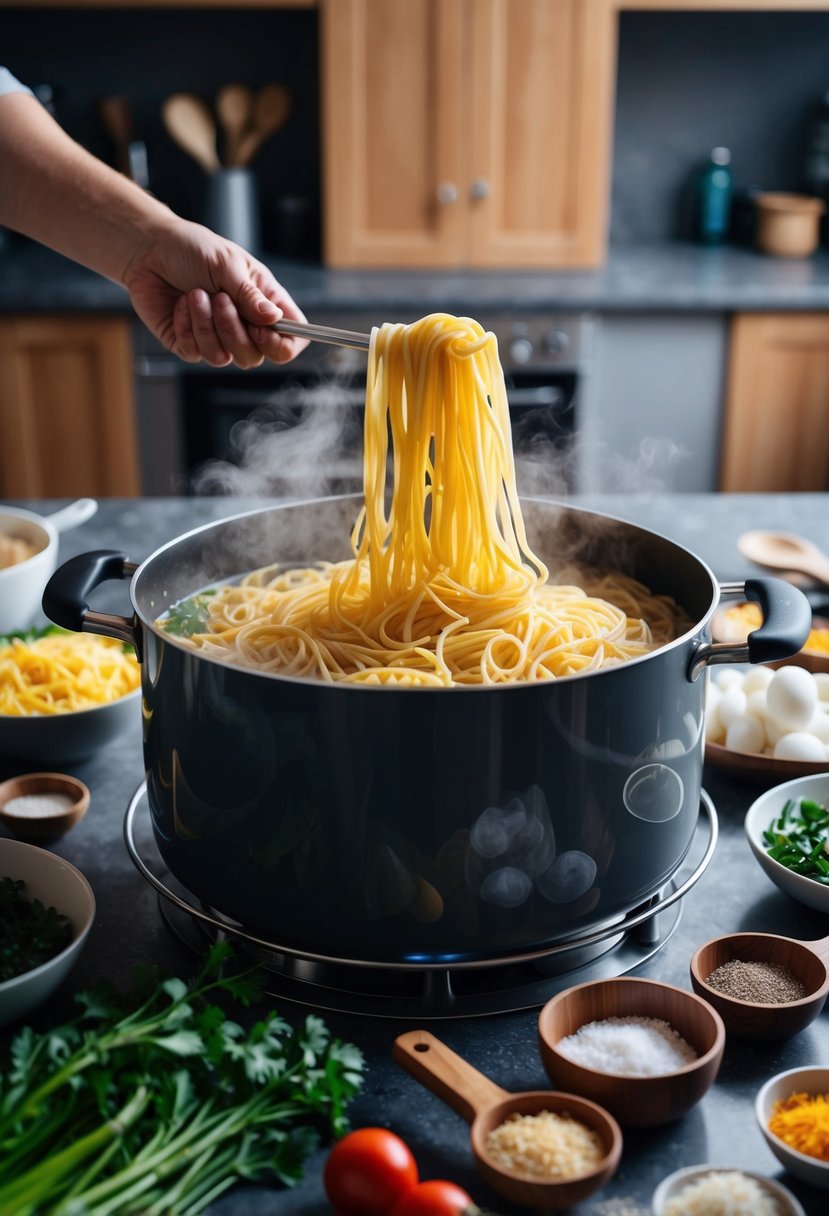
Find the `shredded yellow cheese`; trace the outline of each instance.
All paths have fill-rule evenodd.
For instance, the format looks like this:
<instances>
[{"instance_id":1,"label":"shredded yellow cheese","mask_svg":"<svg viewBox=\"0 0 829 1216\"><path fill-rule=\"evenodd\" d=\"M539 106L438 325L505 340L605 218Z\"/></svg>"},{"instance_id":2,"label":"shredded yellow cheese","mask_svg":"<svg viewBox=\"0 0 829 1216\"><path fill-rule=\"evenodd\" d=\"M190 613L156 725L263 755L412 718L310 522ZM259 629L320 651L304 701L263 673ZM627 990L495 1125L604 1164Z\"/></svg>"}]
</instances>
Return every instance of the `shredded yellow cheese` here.
<instances>
[{"instance_id":1,"label":"shredded yellow cheese","mask_svg":"<svg viewBox=\"0 0 829 1216\"><path fill-rule=\"evenodd\" d=\"M83 634L61 634L48 635L31 641L15 639L0 648L0 714L15 717L58 714L91 708L117 700L138 687L140 682L139 666L133 652L125 650L122 643L113 639Z\"/></svg>"},{"instance_id":2,"label":"shredded yellow cheese","mask_svg":"<svg viewBox=\"0 0 829 1216\"><path fill-rule=\"evenodd\" d=\"M794 1093L788 1098L778 1101L775 1105L768 1129L790 1147L803 1154L824 1161L829 1161L829 1095L820 1094Z\"/></svg>"}]
</instances>

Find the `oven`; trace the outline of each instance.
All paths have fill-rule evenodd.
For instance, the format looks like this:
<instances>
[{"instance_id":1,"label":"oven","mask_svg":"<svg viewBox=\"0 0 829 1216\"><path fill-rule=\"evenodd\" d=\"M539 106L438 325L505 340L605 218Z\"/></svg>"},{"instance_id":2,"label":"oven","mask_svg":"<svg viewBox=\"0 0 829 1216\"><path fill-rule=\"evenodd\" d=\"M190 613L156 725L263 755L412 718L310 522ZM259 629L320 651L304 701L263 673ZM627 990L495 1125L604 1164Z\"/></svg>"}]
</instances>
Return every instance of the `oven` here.
<instances>
[{"instance_id":1,"label":"oven","mask_svg":"<svg viewBox=\"0 0 829 1216\"><path fill-rule=\"evenodd\" d=\"M142 488L144 495L219 493L274 497L301 497L360 490L362 483L362 419L365 395L366 353L313 343L296 360L284 366L268 365L249 371L184 364L164 350L145 329L136 327L135 382ZM506 381L521 491L536 493L579 489L576 440L592 341L592 319L585 315L503 314L477 316L481 323L496 334ZM376 318L357 314L315 315L314 322L369 332Z\"/></svg>"}]
</instances>

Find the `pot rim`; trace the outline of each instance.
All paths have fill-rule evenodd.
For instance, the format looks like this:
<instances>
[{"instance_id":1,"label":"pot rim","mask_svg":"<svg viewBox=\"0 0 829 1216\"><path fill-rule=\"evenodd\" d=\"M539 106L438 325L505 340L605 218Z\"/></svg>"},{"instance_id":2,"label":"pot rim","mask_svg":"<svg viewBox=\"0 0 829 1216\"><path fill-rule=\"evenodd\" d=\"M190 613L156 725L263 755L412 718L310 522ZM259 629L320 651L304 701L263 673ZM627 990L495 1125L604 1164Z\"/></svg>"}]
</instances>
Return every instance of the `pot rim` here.
<instances>
[{"instance_id":1,"label":"pot rim","mask_svg":"<svg viewBox=\"0 0 829 1216\"><path fill-rule=\"evenodd\" d=\"M139 607L136 597L136 588L141 578L160 556L202 533L251 518L293 508L311 507L322 503L353 502L358 506L364 502L362 492L276 502L208 522L179 535L153 551L134 570L129 586L129 596L137 620L166 644L174 647L199 660L260 678L307 687L311 685L348 693L387 694L392 691L423 696L449 693L478 695L509 692L516 693L580 681L635 667L685 645L709 625L718 606L721 592L720 585L709 565L694 552L668 536L629 520L589 507L584 507L537 495L519 496L521 504L531 503L557 507L561 511L590 516L610 524L618 524L662 541L696 562L711 584L712 599L704 615L678 637L648 653L611 666L559 677L552 680L473 685L393 687L350 683L345 681L311 681L307 678L235 665L196 650L160 628Z\"/></svg>"}]
</instances>

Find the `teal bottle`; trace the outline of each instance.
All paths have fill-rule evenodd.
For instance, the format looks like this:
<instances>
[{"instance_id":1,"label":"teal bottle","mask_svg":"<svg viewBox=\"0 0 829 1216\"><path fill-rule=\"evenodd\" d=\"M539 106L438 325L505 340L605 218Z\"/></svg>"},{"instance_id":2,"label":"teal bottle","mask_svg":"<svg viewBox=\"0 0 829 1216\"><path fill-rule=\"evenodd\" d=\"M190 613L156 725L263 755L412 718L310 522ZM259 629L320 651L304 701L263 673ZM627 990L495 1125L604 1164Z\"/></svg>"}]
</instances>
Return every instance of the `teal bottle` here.
<instances>
[{"instance_id":1,"label":"teal bottle","mask_svg":"<svg viewBox=\"0 0 829 1216\"><path fill-rule=\"evenodd\" d=\"M700 171L696 180L694 222L694 237L699 242L708 246L723 243L727 237L729 229L733 182L730 167L731 154L728 148L717 147L712 150L708 163Z\"/></svg>"}]
</instances>

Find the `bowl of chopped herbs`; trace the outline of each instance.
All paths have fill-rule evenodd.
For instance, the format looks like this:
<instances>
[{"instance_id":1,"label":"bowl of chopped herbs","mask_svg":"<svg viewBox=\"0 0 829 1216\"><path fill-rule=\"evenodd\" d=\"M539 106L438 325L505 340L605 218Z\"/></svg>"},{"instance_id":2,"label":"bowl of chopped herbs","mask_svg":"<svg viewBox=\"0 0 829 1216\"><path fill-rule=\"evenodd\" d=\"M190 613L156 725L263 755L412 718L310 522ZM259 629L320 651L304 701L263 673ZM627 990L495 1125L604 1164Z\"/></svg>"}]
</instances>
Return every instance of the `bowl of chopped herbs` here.
<instances>
[{"instance_id":1,"label":"bowl of chopped herbs","mask_svg":"<svg viewBox=\"0 0 829 1216\"><path fill-rule=\"evenodd\" d=\"M805 905L823 912L829 912L829 773L801 777L775 786L756 799L749 809L744 822L745 834L753 854L769 878L782 890Z\"/></svg>"},{"instance_id":2,"label":"bowl of chopped herbs","mask_svg":"<svg viewBox=\"0 0 829 1216\"><path fill-rule=\"evenodd\" d=\"M67 975L79 956L94 919L95 899L89 883L75 867L56 855L27 843L3 838L0 845L0 1027L16 1021L30 1012L54 991Z\"/></svg>"}]
</instances>

